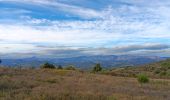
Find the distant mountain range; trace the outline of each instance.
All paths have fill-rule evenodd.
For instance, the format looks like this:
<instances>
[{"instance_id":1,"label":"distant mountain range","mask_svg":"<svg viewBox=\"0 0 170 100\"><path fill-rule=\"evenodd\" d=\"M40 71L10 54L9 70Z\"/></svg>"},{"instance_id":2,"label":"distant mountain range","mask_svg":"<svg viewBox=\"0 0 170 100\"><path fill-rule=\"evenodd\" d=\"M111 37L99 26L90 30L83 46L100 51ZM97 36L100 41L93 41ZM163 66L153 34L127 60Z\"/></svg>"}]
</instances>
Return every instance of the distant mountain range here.
<instances>
[{"instance_id":1,"label":"distant mountain range","mask_svg":"<svg viewBox=\"0 0 170 100\"><path fill-rule=\"evenodd\" d=\"M167 59L163 57L151 56L139 56L123 55L119 56L113 55L98 55L96 56L84 56L68 58L39 58L33 57L29 58L17 59L2 59L2 65L7 66L15 66L32 67L38 67L44 63L47 62L52 63L56 65L63 65L61 66L73 65L79 68L86 69L90 68L96 64L96 63L100 63L103 67L107 68L114 67L133 66L146 64L155 62Z\"/></svg>"}]
</instances>

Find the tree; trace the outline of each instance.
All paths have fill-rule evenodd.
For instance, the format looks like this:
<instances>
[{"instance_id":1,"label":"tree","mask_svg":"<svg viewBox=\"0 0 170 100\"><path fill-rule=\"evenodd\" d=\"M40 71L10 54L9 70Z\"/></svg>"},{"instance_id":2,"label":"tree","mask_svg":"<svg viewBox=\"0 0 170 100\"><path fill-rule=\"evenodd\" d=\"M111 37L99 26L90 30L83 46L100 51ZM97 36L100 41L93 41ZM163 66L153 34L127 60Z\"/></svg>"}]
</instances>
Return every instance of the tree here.
<instances>
[{"instance_id":1,"label":"tree","mask_svg":"<svg viewBox=\"0 0 170 100\"><path fill-rule=\"evenodd\" d=\"M56 68L58 69L62 69L64 68L60 65Z\"/></svg>"},{"instance_id":2,"label":"tree","mask_svg":"<svg viewBox=\"0 0 170 100\"><path fill-rule=\"evenodd\" d=\"M46 63L42 65L41 68L46 68L55 69L55 66L54 65L49 63Z\"/></svg>"},{"instance_id":3,"label":"tree","mask_svg":"<svg viewBox=\"0 0 170 100\"><path fill-rule=\"evenodd\" d=\"M102 71L102 68L100 64L98 62L98 65L97 63L93 69L93 72L97 72Z\"/></svg>"}]
</instances>

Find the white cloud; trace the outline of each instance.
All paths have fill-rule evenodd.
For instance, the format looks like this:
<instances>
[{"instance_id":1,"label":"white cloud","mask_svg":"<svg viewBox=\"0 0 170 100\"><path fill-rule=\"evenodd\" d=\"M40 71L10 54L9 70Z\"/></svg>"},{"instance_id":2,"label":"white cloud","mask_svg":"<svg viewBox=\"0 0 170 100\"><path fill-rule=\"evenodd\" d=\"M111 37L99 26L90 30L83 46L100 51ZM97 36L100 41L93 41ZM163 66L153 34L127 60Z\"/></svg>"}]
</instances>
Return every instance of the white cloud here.
<instances>
[{"instance_id":1,"label":"white cloud","mask_svg":"<svg viewBox=\"0 0 170 100\"><path fill-rule=\"evenodd\" d=\"M33 52L34 49L36 49L34 45L30 44L19 44L15 43L13 44L7 43L3 43L5 44L0 44L0 52L5 54L8 53L19 53L17 52L22 53L27 52L25 51L26 49L28 53L29 50L29 52Z\"/></svg>"},{"instance_id":2,"label":"white cloud","mask_svg":"<svg viewBox=\"0 0 170 100\"><path fill-rule=\"evenodd\" d=\"M62 11L76 15L81 16L83 18L88 18L86 19L93 18L100 18L101 16L100 12L97 11L92 9L80 7L78 6L70 5L58 2L59 1L49 0L21 0L23 1L19 0L0 0L1 1L6 1L20 3L26 3L30 4L29 3L34 5L43 6L46 8L50 8L51 9L56 10L60 9Z\"/></svg>"},{"instance_id":3,"label":"white cloud","mask_svg":"<svg viewBox=\"0 0 170 100\"><path fill-rule=\"evenodd\" d=\"M51 27L36 28L29 26L23 26L5 25L0 25L0 39L2 39L11 42L17 42L23 43L21 42L30 43L51 43L62 44L75 45L73 44L79 45L83 44L87 46L89 44L92 42L95 43L104 41L119 37L119 35L117 34L110 34L110 36L105 35L107 34L107 33L95 30L77 29L63 29L55 28L51 26Z\"/></svg>"},{"instance_id":4,"label":"white cloud","mask_svg":"<svg viewBox=\"0 0 170 100\"><path fill-rule=\"evenodd\" d=\"M31 3L31 4L45 6L43 7L51 8L54 10L59 9L65 12L71 13L84 18L97 18L91 21L87 20L65 20L63 21L59 20L55 20L51 21L50 19L37 19L33 17L29 16L21 16L21 20L16 20L17 23L0 24L0 40L5 40L6 45L9 43L18 44L11 47L10 51L14 50L19 51L21 49L15 49L20 47L23 48L21 51L28 50L37 50L37 48L33 45L37 43L42 44L50 44L68 46L75 47L91 47L98 48L111 47L120 45L120 49L126 45L139 45L149 43L153 43L168 44L170 43L170 41L166 41L166 43L163 40L170 38L170 23L169 25L170 17L169 13L170 9L165 3L156 2L157 6L150 4L146 4L146 1L140 1L128 0L128 3L132 3L134 5L124 5L117 7L111 5L107 8L103 8L100 12L93 9L85 8L77 6L60 3L56 1L52 0L25 0L21 1L17 0L6 0L8 1ZM98 52L96 48L93 53L106 53L111 51L105 50ZM2 53L5 49L4 45L1 50ZM28 48L25 49L23 45L27 45ZM150 38L150 41L146 40ZM119 42L123 40L123 43ZM114 51L110 53L115 53ZM6 1L4 0L0 0L1 1ZM155 39L159 39L155 41Z\"/></svg>"}]
</instances>

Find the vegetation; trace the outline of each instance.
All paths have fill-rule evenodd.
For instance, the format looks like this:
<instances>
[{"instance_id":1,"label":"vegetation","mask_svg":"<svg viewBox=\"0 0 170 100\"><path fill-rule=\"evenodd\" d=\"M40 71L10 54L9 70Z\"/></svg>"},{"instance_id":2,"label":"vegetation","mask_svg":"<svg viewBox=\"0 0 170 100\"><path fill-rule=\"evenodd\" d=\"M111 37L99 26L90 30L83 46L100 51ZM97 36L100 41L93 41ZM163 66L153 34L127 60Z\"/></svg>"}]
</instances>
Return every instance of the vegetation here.
<instances>
[{"instance_id":1,"label":"vegetation","mask_svg":"<svg viewBox=\"0 0 170 100\"><path fill-rule=\"evenodd\" d=\"M71 65L64 68L67 70L75 70L77 69L73 66Z\"/></svg>"},{"instance_id":2,"label":"vegetation","mask_svg":"<svg viewBox=\"0 0 170 100\"><path fill-rule=\"evenodd\" d=\"M138 82L141 83L148 83L149 81L149 79L147 75L143 74L139 74L137 78L138 78Z\"/></svg>"},{"instance_id":3,"label":"vegetation","mask_svg":"<svg viewBox=\"0 0 170 100\"><path fill-rule=\"evenodd\" d=\"M74 70L68 70L62 69L64 70L52 69L54 70L48 69L30 69L4 68L0 68L0 100L170 100L170 81L168 80L157 79L153 79L146 85L140 86L140 84L135 78L114 76L95 74L86 72L82 73L78 71Z\"/></svg>"},{"instance_id":4,"label":"vegetation","mask_svg":"<svg viewBox=\"0 0 170 100\"><path fill-rule=\"evenodd\" d=\"M170 69L170 59L169 59L165 62L161 62L161 66L167 68L165 69Z\"/></svg>"},{"instance_id":5,"label":"vegetation","mask_svg":"<svg viewBox=\"0 0 170 100\"><path fill-rule=\"evenodd\" d=\"M112 69L112 71L105 73L113 76L131 77L137 77L139 73L144 73L148 76L153 78L157 78L170 79L170 59L164 61L162 61L155 63L145 65L136 67L132 67L120 68L116 68Z\"/></svg>"},{"instance_id":6,"label":"vegetation","mask_svg":"<svg viewBox=\"0 0 170 100\"><path fill-rule=\"evenodd\" d=\"M62 69L64 68L60 65L56 68L58 69Z\"/></svg>"},{"instance_id":7,"label":"vegetation","mask_svg":"<svg viewBox=\"0 0 170 100\"><path fill-rule=\"evenodd\" d=\"M52 64L46 63L42 65L40 69L25 68L19 69L21 68L8 68L0 67L0 100L170 100L170 71L168 66L169 60L166 61L162 61L157 63L150 64L143 66L137 67L115 68L111 70L103 70L100 64L96 64L93 69L94 74L87 71L76 70L75 66L68 66L64 68L61 66L56 67ZM139 74L144 73L146 74ZM141 86L142 83L142 88Z\"/></svg>"},{"instance_id":8,"label":"vegetation","mask_svg":"<svg viewBox=\"0 0 170 100\"><path fill-rule=\"evenodd\" d=\"M97 63L93 69L93 72L98 72L102 71L102 68L100 64L98 62L98 65Z\"/></svg>"},{"instance_id":9,"label":"vegetation","mask_svg":"<svg viewBox=\"0 0 170 100\"><path fill-rule=\"evenodd\" d=\"M46 68L55 69L55 66L54 65L49 63L46 63L42 65L41 68Z\"/></svg>"}]
</instances>

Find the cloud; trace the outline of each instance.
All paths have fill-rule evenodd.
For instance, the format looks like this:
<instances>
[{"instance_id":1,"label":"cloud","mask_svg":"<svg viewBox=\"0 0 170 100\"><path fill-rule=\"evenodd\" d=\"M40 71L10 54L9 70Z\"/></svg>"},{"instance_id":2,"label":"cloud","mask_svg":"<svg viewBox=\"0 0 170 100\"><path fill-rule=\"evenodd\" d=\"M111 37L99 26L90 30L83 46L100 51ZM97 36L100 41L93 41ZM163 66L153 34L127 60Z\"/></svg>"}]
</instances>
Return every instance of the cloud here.
<instances>
[{"instance_id":1,"label":"cloud","mask_svg":"<svg viewBox=\"0 0 170 100\"><path fill-rule=\"evenodd\" d=\"M8 8L2 8L0 9L1 15L5 15L10 13L11 14L18 14L31 13L31 11L22 9L16 9L12 8L14 9Z\"/></svg>"},{"instance_id":2,"label":"cloud","mask_svg":"<svg viewBox=\"0 0 170 100\"><path fill-rule=\"evenodd\" d=\"M35 53L40 56L41 55L49 55L51 56L55 53L60 55L60 57L68 55L70 56L78 54L76 55L95 54L144 54L144 53L149 55L149 52L153 52L150 54L161 55L164 51L164 55L169 53L170 33L170 26L169 22L170 20L169 15L170 8L168 5L169 1L158 1L151 0L151 2L154 2L154 5L149 3L145 0L140 1L128 0L111 0L105 3L100 0L98 0L103 6L99 9L86 4L87 2L91 4L92 1L83 1L85 6L81 6L82 4L78 3L74 3L76 0L61 2L62 1L48 0L0 0L0 2L6 2L7 5L9 3L16 6L11 8L6 7L0 10L4 14L0 14L5 18L7 15L16 16L18 17L13 17L7 18L8 22L0 17L0 22L4 21L0 25L0 39L0 43L3 44L0 51L4 53L16 52L27 53ZM9 13L11 9L13 12ZM24 7L20 5L25 5ZM70 16L72 17L65 17Z\"/></svg>"},{"instance_id":3,"label":"cloud","mask_svg":"<svg viewBox=\"0 0 170 100\"><path fill-rule=\"evenodd\" d=\"M23 26L5 25L0 25L0 39L3 39L10 42L35 43L39 43L43 42L48 43L53 43L73 45L84 45L86 46L92 42L95 44L96 43L101 43L102 41L109 40L119 37L119 34L115 34L108 36L106 35L107 33L101 31L88 29L70 28L69 29L65 28L61 28L56 26L55 29L53 26L49 27L39 27ZM16 33L13 33L14 32Z\"/></svg>"},{"instance_id":4,"label":"cloud","mask_svg":"<svg viewBox=\"0 0 170 100\"><path fill-rule=\"evenodd\" d=\"M93 18L99 18L101 17L100 12L97 11L93 9L81 7L72 5L70 5L58 2L59 1L49 0L21 0L23 1L19 0L0 0L0 2L2 1L9 2L13 2L17 4L17 5L30 4L30 5L35 7L36 6L42 7L49 10L53 9L51 10L56 11L54 10L58 11L59 10L64 12L79 16L86 19Z\"/></svg>"},{"instance_id":5,"label":"cloud","mask_svg":"<svg viewBox=\"0 0 170 100\"><path fill-rule=\"evenodd\" d=\"M117 47L114 49L115 51L124 52L134 51L141 50L161 50L170 48L170 46L169 45L161 44L145 44L141 45L130 45L121 47Z\"/></svg>"},{"instance_id":6,"label":"cloud","mask_svg":"<svg viewBox=\"0 0 170 100\"><path fill-rule=\"evenodd\" d=\"M170 47L169 45L159 44L147 44L123 46L117 46L110 48L92 48L81 47L77 48L71 47L53 46L40 45L42 46L37 45L25 44L23 44L23 50L24 46L27 48L27 51L18 52L14 52L12 49L13 52L3 53L0 54L2 56L0 57L9 58L15 58L30 57L37 56L35 57L52 58L62 58L73 57L84 56L101 55L130 55L147 56L166 56L164 57L170 56ZM4 48L5 49L8 51L9 48L9 50L15 46L17 46L17 45L3 45L6 47L8 46L8 49ZM30 45L32 48L30 52L28 49L29 47L30 49ZM0 48L3 49L3 46ZM20 47L22 46L20 44L20 46L18 45ZM16 56L17 55L19 56Z\"/></svg>"}]
</instances>

